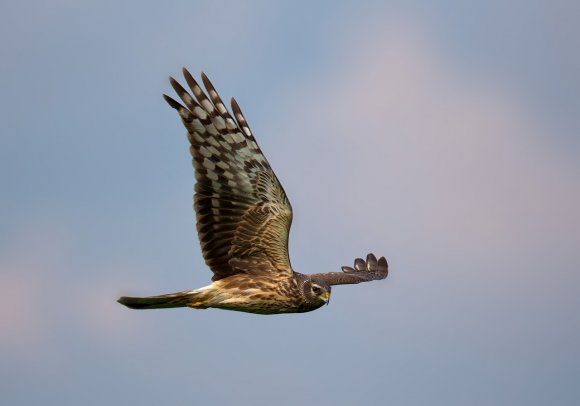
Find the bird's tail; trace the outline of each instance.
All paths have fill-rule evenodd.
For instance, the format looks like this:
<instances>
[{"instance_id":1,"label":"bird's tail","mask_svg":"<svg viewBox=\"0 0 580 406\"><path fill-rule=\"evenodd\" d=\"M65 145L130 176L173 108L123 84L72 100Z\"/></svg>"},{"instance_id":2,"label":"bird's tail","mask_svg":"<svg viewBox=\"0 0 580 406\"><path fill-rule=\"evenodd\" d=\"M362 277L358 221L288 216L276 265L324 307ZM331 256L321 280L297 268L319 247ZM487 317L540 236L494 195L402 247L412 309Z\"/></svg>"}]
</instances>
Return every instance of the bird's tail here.
<instances>
[{"instance_id":1,"label":"bird's tail","mask_svg":"<svg viewBox=\"0 0 580 406\"><path fill-rule=\"evenodd\" d=\"M207 308L198 298L200 292L190 290L175 293L156 296L144 297L120 297L117 301L127 307L133 309L147 309L168 308L187 307L202 308Z\"/></svg>"}]
</instances>

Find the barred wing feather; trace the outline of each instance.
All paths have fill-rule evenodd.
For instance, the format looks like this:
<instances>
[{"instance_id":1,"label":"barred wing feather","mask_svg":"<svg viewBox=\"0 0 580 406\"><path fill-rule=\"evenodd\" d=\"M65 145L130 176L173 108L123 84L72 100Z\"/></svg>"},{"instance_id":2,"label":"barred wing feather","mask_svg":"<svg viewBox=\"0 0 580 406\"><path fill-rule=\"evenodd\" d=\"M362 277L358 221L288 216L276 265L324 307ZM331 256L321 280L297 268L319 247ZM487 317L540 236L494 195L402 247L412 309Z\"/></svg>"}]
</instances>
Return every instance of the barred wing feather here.
<instances>
[{"instance_id":1,"label":"barred wing feather","mask_svg":"<svg viewBox=\"0 0 580 406\"><path fill-rule=\"evenodd\" d=\"M208 95L203 90L187 70L183 69L184 77L193 95L171 77L170 82L183 104L166 95L164 97L171 107L177 110L187 130L196 178L194 204L197 220L197 229L205 262L214 273L213 281L247 270L241 264L248 263L268 265L254 268L280 273L292 274L288 253L288 237L292 219L292 208L280 183L260 149L236 101L232 98L231 102L234 118L229 112L208 78L202 73L201 77Z\"/></svg>"}]
</instances>

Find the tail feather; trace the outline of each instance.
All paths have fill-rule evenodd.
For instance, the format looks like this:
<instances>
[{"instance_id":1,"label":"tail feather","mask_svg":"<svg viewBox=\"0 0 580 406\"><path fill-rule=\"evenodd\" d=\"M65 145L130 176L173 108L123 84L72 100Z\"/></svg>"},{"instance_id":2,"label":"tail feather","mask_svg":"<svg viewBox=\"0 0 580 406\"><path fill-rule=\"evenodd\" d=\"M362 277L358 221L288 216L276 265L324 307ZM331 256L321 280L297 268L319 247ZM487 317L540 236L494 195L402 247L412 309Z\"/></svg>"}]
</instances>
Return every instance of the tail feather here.
<instances>
[{"instance_id":1,"label":"tail feather","mask_svg":"<svg viewBox=\"0 0 580 406\"><path fill-rule=\"evenodd\" d=\"M169 308L186 307L195 302L196 295L198 297L198 292L189 290L175 293L156 296L144 297L128 297L124 296L119 298L117 301L127 307L133 309L146 309ZM200 306L199 302L197 302L195 307L200 308L204 308L204 306Z\"/></svg>"}]
</instances>

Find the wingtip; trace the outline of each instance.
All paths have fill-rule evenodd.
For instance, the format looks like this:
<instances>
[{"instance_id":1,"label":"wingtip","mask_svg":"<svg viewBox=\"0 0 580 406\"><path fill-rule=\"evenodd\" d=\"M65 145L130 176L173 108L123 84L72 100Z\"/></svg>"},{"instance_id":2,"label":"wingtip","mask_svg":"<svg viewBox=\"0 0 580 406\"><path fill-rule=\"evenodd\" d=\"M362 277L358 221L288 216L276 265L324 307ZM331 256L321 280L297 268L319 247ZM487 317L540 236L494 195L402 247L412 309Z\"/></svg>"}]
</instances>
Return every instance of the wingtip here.
<instances>
[{"instance_id":1,"label":"wingtip","mask_svg":"<svg viewBox=\"0 0 580 406\"><path fill-rule=\"evenodd\" d=\"M182 70L183 75L186 80L190 86L191 87L193 87L192 84L197 85L197 83L193 77L193 75L184 67Z\"/></svg>"},{"instance_id":2,"label":"wingtip","mask_svg":"<svg viewBox=\"0 0 580 406\"><path fill-rule=\"evenodd\" d=\"M174 77L170 76L168 77L169 81L169 82L174 89L175 89L180 86L179 83Z\"/></svg>"},{"instance_id":3,"label":"wingtip","mask_svg":"<svg viewBox=\"0 0 580 406\"><path fill-rule=\"evenodd\" d=\"M383 256L378 260L378 271L380 274L384 274L384 277L382 278L386 278L388 275L388 263L387 259Z\"/></svg>"},{"instance_id":4,"label":"wingtip","mask_svg":"<svg viewBox=\"0 0 580 406\"><path fill-rule=\"evenodd\" d=\"M378 262L374 254L373 253L369 253L366 258L366 264L367 270L372 271L376 271L378 263Z\"/></svg>"},{"instance_id":5,"label":"wingtip","mask_svg":"<svg viewBox=\"0 0 580 406\"><path fill-rule=\"evenodd\" d=\"M242 116L241 111L237 102L235 98L231 96L230 100L230 104L234 113L234 115L239 121L240 115L243 120L243 114Z\"/></svg>"},{"instance_id":6,"label":"wingtip","mask_svg":"<svg viewBox=\"0 0 580 406\"><path fill-rule=\"evenodd\" d=\"M354 261L354 269L357 271L362 271L366 270L366 261L361 258L356 258Z\"/></svg>"},{"instance_id":7,"label":"wingtip","mask_svg":"<svg viewBox=\"0 0 580 406\"><path fill-rule=\"evenodd\" d=\"M215 88L205 73L205 72L202 71L200 75L202 82L209 93L213 89L215 93Z\"/></svg>"},{"instance_id":8,"label":"wingtip","mask_svg":"<svg viewBox=\"0 0 580 406\"><path fill-rule=\"evenodd\" d=\"M177 94L181 96L182 94L186 92L185 90L180 84L177 80L170 76L169 79L171 85Z\"/></svg>"},{"instance_id":9,"label":"wingtip","mask_svg":"<svg viewBox=\"0 0 580 406\"><path fill-rule=\"evenodd\" d=\"M179 111L179 110L184 107L178 102L174 99L166 94L163 94L163 97L166 102L173 108Z\"/></svg>"}]
</instances>

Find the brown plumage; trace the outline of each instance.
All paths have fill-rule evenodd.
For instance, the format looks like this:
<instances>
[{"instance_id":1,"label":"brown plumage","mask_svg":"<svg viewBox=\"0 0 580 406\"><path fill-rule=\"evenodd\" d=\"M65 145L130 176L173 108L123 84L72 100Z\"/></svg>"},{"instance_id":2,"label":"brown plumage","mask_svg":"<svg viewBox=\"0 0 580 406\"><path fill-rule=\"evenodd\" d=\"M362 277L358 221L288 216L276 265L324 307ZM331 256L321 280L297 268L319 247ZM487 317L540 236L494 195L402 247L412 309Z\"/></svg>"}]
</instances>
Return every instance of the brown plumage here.
<instances>
[{"instance_id":1,"label":"brown plumage","mask_svg":"<svg viewBox=\"0 0 580 406\"><path fill-rule=\"evenodd\" d=\"M170 82L183 104L167 95L163 96L170 106L177 110L187 130L196 178L194 204L197 220L197 229L205 262L214 274L211 285L200 289L150 297L121 297L118 302L133 309L168 308L172 307L217 308L263 314L302 312L314 310L328 302L332 285L357 283L386 278L389 270L385 257L378 259L370 253L365 260L357 258L353 267L342 267L343 272L335 272L306 275L292 271L288 253L288 239L292 218L292 208L282 187L258 145L236 101L231 99L233 118L209 80L202 72L202 79L207 95L187 70L183 68L183 74L193 96L171 77Z\"/></svg>"}]
</instances>

